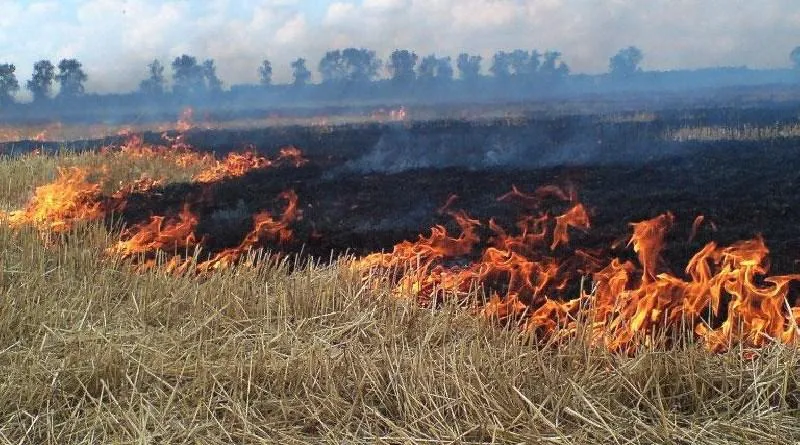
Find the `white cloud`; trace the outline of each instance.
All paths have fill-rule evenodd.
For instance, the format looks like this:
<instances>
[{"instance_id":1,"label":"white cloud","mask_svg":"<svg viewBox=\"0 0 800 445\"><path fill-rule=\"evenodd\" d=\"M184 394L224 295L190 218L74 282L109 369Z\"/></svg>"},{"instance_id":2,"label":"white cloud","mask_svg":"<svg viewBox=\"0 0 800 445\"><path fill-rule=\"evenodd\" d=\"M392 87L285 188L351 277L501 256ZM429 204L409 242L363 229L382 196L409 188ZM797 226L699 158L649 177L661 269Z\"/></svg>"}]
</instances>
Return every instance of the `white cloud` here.
<instances>
[{"instance_id":1,"label":"white cloud","mask_svg":"<svg viewBox=\"0 0 800 445\"><path fill-rule=\"evenodd\" d=\"M82 61L90 77L87 87L91 91L132 90L146 74L146 63L157 57L166 65L175 57L187 52L201 59L215 58L219 73L226 85L257 81L256 67L265 56L273 61L276 81L290 80L289 62L296 57L306 57L312 69L327 49L349 46L374 48L384 60L394 48L411 48L419 54L435 53L454 56L463 51L481 54L488 60L497 49L558 49L576 72L601 72L607 69L608 58L619 48L635 44L645 51L644 68L659 69L721 65L746 65L756 67L788 67L788 54L800 41L797 30L800 25L800 3L795 0L465 0L344 0L325 2L321 0L212 0L201 2L186 0L114 0L22 1L0 0L0 62L14 62L22 84L29 77L33 61L43 58L75 57Z\"/></svg>"}]
</instances>

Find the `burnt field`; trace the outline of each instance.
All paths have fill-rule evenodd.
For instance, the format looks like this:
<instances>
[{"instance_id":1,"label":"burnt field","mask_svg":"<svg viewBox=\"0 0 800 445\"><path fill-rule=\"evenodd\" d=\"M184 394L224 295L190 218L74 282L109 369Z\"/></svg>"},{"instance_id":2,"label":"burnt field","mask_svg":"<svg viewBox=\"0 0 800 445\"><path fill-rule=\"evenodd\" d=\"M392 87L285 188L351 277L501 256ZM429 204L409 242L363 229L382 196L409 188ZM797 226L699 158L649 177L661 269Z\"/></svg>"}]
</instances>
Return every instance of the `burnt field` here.
<instances>
[{"instance_id":1,"label":"burnt field","mask_svg":"<svg viewBox=\"0 0 800 445\"><path fill-rule=\"evenodd\" d=\"M776 138L766 125L774 116L757 110L711 110L690 121L676 111L659 115L589 116L473 122L455 121L379 124L333 127L292 127L245 131L191 130L184 136L192 147L221 154L251 146L268 155L289 144L299 147L310 162L300 167L284 167L255 171L213 184L170 184L154 195L132 196L122 218L128 224L140 223L152 215L176 214L183 202L202 201L194 210L200 213L199 229L212 250L236 244L252 225L250 216L258 210L281 207L275 196L288 189L296 191L303 217L293 224L297 235L287 248L325 258L343 252L361 254L389 249L400 240L413 240L438 223L457 233L453 219L436 211L454 194L458 197L449 205L485 222L494 217L503 227L512 227L523 208L497 199L515 186L524 193L549 184L572 188L590 213L591 229L573 233L573 243L625 258L634 255L625 247L631 224L670 211L676 221L668 234L664 255L670 270L679 274L689 258L711 239L723 245L762 235L770 251L774 273L800 272L800 231L795 223L800 215L800 195L795 191L800 177L800 139L788 133ZM88 149L120 142L120 138L76 143L73 147ZM676 130L704 135L717 128L714 138L674 137ZM692 223L699 214L706 218L692 238ZM145 141L160 142L161 134L144 134ZM4 147L8 151L30 147L24 142ZM56 144L37 144L47 150L57 149ZM723 124L736 119L738 126Z\"/></svg>"},{"instance_id":2,"label":"burnt field","mask_svg":"<svg viewBox=\"0 0 800 445\"><path fill-rule=\"evenodd\" d=\"M751 121L687 121L679 114L636 113L627 115L472 121L401 122L363 125L153 133L70 144L18 143L3 146L6 152L38 151L0 158L0 288L7 309L0 314L0 338L8 366L6 385L0 387L4 434L44 444L59 427L67 431L54 442L141 442L144 436L172 443L212 435L221 443L281 438L297 442L409 443L418 439L478 443L533 443L547 436L560 443L729 443L768 438L777 443L797 443L800 271L798 215L798 130L790 120L774 123L754 112Z\"/></svg>"}]
</instances>

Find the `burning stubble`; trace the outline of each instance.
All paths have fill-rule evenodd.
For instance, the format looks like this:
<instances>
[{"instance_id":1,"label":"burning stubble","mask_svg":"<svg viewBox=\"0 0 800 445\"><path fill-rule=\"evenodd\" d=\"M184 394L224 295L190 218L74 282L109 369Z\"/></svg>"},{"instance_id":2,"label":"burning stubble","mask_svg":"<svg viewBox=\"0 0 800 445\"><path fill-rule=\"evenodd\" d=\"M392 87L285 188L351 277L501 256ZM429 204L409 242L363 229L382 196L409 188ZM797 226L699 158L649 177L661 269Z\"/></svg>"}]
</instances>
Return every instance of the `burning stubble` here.
<instances>
[{"instance_id":1,"label":"burning stubble","mask_svg":"<svg viewBox=\"0 0 800 445\"><path fill-rule=\"evenodd\" d=\"M799 308L787 305L790 283L799 279L798 275L768 276L768 250L762 238L740 241L724 248L710 241L689 260L683 277L666 271L661 258L667 232L676 222L671 212L632 224L628 245L638 261L616 259L609 254L571 245L572 234L591 230L590 212L579 200L575 189L546 185L527 193L517 186L497 200L521 210L515 229L507 229L493 219L482 221L453 208L458 200L453 196L439 211L453 219L459 231L453 234L443 225L436 225L416 240L397 243L389 253L376 253L338 262L360 274L365 282L389 284L398 298L410 298L421 306L433 308L448 304L460 305L480 317L502 324L516 326L544 342L565 341L578 335L587 335L590 344L613 351L631 352L689 334L700 340L711 351L724 351L737 344L752 347L797 342ZM208 279L209 275L249 263L259 249L271 249L280 256L284 246L311 241L296 238L295 225L302 219L303 196L289 189L275 197L277 211L261 210L252 216L251 228L236 246L204 252L206 237L198 232L200 217L196 209L205 207L205 192L184 202L173 214L156 214L119 232L119 239L104 251L107 257L124 260L140 273L156 270ZM44 234L68 232L78 224L101 219L125 209L132 195L148 196L159 192L164 180L145 176L120 185L114 192L104 197L100 183L107 168L102 166L95 171L80 168L60 169L55 182L38 187L26 208L2 215L4 223L16 228L29 224ZM280 167L300 169L310 163L296 147L284 147L274 160L257 154L253 149L229 154L221 160L196 151L180 136L166 139L166 145L147 144L133 134L120 147L105 147L103 155L128 159L148 159L173 165L177 169L195 168L191 181L206 191L225 180ZM696 232L703 219L698 217L692 228Z\"/></svg>"}]
</instances>

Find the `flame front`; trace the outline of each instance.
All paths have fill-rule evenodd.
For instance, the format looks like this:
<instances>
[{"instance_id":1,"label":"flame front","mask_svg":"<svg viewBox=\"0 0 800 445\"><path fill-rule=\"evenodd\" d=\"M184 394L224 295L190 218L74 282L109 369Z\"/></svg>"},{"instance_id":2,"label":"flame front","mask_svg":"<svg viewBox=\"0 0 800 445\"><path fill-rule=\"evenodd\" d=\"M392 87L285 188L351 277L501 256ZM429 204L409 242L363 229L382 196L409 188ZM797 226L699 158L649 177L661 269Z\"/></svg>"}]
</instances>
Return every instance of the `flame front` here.
<instances>
[{"instance_id":1,"label":"flame front","mask_svg":"<svg viewBox=\"0 0 800 445\"><path fill-rule=\"evenodd\" d=\"M454 220L450 230L445 224L432 226L430 234L396 244L390 253L372 253L350 263L368 280L378 276L387 279L397 296L409 297L431 308L448 300L466 306L482 317L506 324L514 324L542 340L560 340L587 334L590 343L613 351L630 352L674 341L688 333L713 351L725 351L736 344L757 348L772 343L796 343L800 334L796 321L800 308L788 305L790 286L800 275L769 276L768 249L761 237L722 247L710 241L689 260L682 275L671 273L662 258L667 234L676 222L671 212L632 224L627 246L636 254L636 260L624 261L599 251L576 249L570 245L591 229L590 210L578 201L574 189L546 185L528 194L515 187L497 200L517 204L522 210L515 227L506 228L496 220L480 221L463 211L449 210L456 198L451 197L440 211ZM156 215L125 230L118 241L105 250L109 256L128 260L139 272L155 268L161 255L169 258L163 266L167 272L203 275L241 265L243 256L261 247L282 248L295 239L294 226L301 218L298 195L289 189L278 197L286 203L280 215L262 211L254 215L252 228L236 246L201 255L205 239L197 233L205 202L193 202L174 215ZM101 195L101 185L88 180L89 172L82 168L59 169L55 182L38 187L24 209L0 215L0 220L14 228L29 224L44 232L66 232L78 222L102 219L108 212L125 210L130 195L154 193L164 182L144 175L130 183L122 183L108 198ZM207 191L212 183L281 165L300 167L309 162L296 147L285 147L273 160L250 151L231 153L221 160L194 151L179 134L166 145L145 144L141 138L132 136L118 150L106 149L106 154L133 159L161 159L183 168L191 166L199 171L191 179ZM700 216L692 223L690 240L694 239L705 218Z\"/></svg>"},{"instance_id":2,"label":"flame front","mask_svg":"<svg viewBox=\"0 0 800 445\"><path fill-rule=\"evenodd\" d=\"M202 274L217 270L223 270L231 267L245 254L267 242L276 242L280 244L288 242L292 237L292 231L290 225L299 217L298 198L295 192L290 190L282 193L280 197L288 202L279 220L274 219L269 212L263 211L253 217L254 229L248 233L237 247L226 249L207 260L197 265L197 271Z\"/></svg>"},{"instance_id":3,"label":"flame front","mask_svg":"<svg viewBox=\"0 0 800 445\"><path fill-rule=\"evenodd\" d=\"M736 344L757 347L773 342L794 343L800 333L795 320L800 308L789 308L787 302L790 281L800 280L800 275L766 277L768 249L761 238L740 242L724 248L710 242L688 262L685 279L664 271L661 258L666 233L675 222L671 212L633 224L629 245L637 255L639 264L614 258L603 268L594 255L577 250L565 261L559 261L551 252L569 242L570 229L588 230L590 224L587 209L575 200L574 194L548 186L529 196L515 189L498 199L518 201L527 209L539 208L544 200L552 198L575 203L565 213L552 219L548 214L524 215L518 222L519 234L510 235L492 219L487 223L493 234L486 247L476 251L482 244L474 229L482 224L459 213L451 212L463 232L457 237L450 236L444 227L434 226L431 236L396 245L390 254L371 254L353 263L367 275L380 268L390 275L398 295L413 296L422 304L430 305L451 297L463 304L471 290L482 288L489 301L475 309L483 316L505 322L513 321L542 339L565 338L579 334L581 323L588 324L590 343L616 351L627 351L668 341L684 327L689 326L711 351L723 351ZM592 291L578 289L574 299L564 292L579 277L578 271L590 274ZM460 258L463 263L450 266Z\"/></svg>"},{"instance_id":4,"label":"flame front","mask_svg":"<svg viewBox=\"0 0 800 445\"><path fill-rule=\"evenodd\" d=\"M127 230L123 233L120 241L114 246L108 249L108 253L125 258L129 258L139 255L161 251L174 252L180 249L186 249L196 245L197 241L194 231L199 221L198 217L192 213L187 203L183 208L177 219L168 220L162 216L152 216L149 222L137 225Z\"/></svg>"},{"instance_id":5,"label":"flame front","mask_svg":"<svg viewBox=\"0 0 800 445\"><path fill-rule=\"evenodd\" d=\"M299 167L308 162L303 156L301 151L294 147L285 147L280 150L278 158L274 161L262 156L257 155L252 151L246 151L242 153L231 153L222 161L218 161L212 166L198 173L193 177L193 181L203 183L217 182L227 178L243 176L249 172L255 170L267 168L277 164L286 163Z\"/></svg>"},{"instance_id":6,"label":"flame front","mask_svg":"<svg viewBox=\"0 0 800 445\"><path fill-rule=\"evenodd\" d=\"M57 179L52 183L37 187L34 195L24 209L10 212L2 218L12 227L18 227L29 224L41 230L56 232L64 232L70 230L76 222L100 219L104 216L100 185L87 180L88 171L77 167L66 169L59 168Z\"/></svg>"}]
</instances>

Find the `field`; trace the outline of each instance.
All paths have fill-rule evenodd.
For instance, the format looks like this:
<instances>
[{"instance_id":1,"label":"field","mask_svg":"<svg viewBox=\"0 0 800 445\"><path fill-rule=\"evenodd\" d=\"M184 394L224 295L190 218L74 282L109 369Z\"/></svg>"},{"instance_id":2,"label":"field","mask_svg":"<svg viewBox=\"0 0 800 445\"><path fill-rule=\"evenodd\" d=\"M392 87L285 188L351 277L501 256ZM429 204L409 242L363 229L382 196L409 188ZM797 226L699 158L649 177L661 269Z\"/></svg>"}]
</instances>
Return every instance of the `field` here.
<instances>
[{"instance_id":1,"label":"field","mask_svg":"<svg viewBox=\"0 0 800 445\"><path fill-rule=\"evenodd\" d=\"M0 440L4 443L488 443L797 443L800 439L796 307L799 239L798 147L795 122L775 122L769 110L727 110L688 120L676 112L466 121L401 122L240 130L186 130L63 144L18 142L2 146L0 197L0 356L6 376L0 386Z\"/></svg>"}]
</instances>

